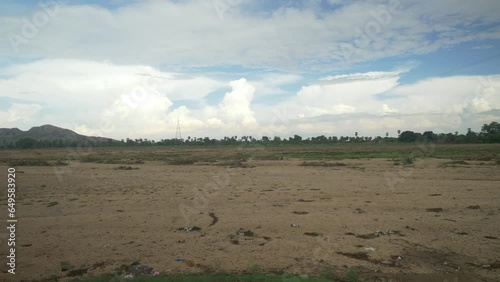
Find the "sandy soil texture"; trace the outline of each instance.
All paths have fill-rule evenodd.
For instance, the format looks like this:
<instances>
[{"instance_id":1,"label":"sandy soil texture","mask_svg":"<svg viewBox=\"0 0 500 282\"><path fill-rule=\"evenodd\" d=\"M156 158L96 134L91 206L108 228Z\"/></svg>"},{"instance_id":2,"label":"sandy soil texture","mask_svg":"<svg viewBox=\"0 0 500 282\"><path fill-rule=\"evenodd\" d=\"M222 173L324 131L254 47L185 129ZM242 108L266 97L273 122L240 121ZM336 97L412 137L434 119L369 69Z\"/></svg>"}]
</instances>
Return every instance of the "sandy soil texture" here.
<instances>
[{"instance_id":1,"label":"sandy soil texture","mask_svg":"<svg viewBox=\"0 0 500 282\"><path fill-rule=\"evenodd\" d=\"M176 272L194 272L213 271L242 272L257 268L263 271L316 275L328 269L342 273L355 266L363 277L390 277L404 281L417 281L414 274L427 274L419 281L500 281L500 165L488 161L446 166L447 159L419 159L411 166L395 165L393 160L383 159L344 160L320 162L295 159L275 160L251 160L238 167L219 166L207 163L184 165L170 165L157 161L129 165L132 169L119 169L120 164L81 163L75 160L63 167L27 166L17 167L17 243L18 273L15 278L6 273L7 266L1 263L0 281L41 280L55 275L67 277L69 271L61 272L61 262L67 262L74 267L71 275L110 272L121 265L138 261L161 271ZM7 232L5 227L0 229L0 256L5 262ZM0 208L6 209L6 193L2 193ZM0 168L4 187L7 166ZM190 231L178 230L184 227L200 227ZM188 262L177 262L174 258L185 258ZM2 221L5 225L6 212L2 212Z\"/></svg>"}]
</instances>

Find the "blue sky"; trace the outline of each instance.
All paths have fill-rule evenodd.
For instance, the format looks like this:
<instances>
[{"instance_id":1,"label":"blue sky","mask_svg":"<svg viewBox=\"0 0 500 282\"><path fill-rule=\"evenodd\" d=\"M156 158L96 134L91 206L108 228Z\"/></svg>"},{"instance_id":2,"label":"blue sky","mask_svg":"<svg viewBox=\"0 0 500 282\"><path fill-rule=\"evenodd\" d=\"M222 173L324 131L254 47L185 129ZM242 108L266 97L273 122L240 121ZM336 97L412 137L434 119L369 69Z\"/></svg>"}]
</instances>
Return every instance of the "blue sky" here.
<instances>
[{"instance_id":1,"label":"blue sky","mask_svg":"<svg viewBox=\"0 0 500 282\"><path fill-rule=\"evenodd\" d=\"M439 132L464 131L469 127L478 130L482 124L499 119L500 55L500 3L494 0L464 1L410 1L384 0L353 1L337 0L299 1L203 0L173 1L91 1L77 0L17 1L9 0L0 2L0 127L17 127L23 129L48 123L74 130L80 133L118 138L144 138L157 139L173 137L178 118L186 135L217 137L232 135L275 136L350 135L354 127L361 135L375 136L402 129L421 131L432 130Z\"/></svg>"}]
</instances>

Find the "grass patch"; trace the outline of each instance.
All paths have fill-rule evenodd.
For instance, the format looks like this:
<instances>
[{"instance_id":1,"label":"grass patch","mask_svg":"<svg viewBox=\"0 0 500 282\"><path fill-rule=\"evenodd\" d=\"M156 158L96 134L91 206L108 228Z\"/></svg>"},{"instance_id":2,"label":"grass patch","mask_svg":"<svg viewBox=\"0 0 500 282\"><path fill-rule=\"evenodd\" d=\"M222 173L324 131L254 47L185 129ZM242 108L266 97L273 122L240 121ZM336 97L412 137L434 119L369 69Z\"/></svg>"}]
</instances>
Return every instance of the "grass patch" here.
<instances>
[{"instance_id":1,"label":"grass patch","mask_svg":"<svg viewBox=\"0 0 500 282\"><path fill-rule=\"evenodd\" d=\"M305 232L304 235L309 236L316 237L322 235L321 233L315 232Z\"/></svg>"},{"instance_id":2,"label":"grass patch","mask_svg":"<svg viewBox=\"0 0 500 282\"><path fill-rule=\"evenodd\" d=\"M215 163L214 165L220 166L224 166L232 168L248 168L253 167L247 164L242 161L238 160L231 160L227 161L224 161Z\"/></svg>"},{"instance_id":3,"label":"grass patch","mask_svg":"<svg viewBox=\"0 0 500 282\"><path fill-rule=\"evenodd\" d=\"M168 164L173 165L191 165L195 163L196 161L193 159L181 158L177 158L179 159L173 159L168 161Z\"/></svg>"},{"instance_id":4,"label":"grass patch","mask_svg":"<svg viewBox=\"0 0 500 282\"><path fill-rule=\"evenodd\" d=\"M258 273L262 273L262 267L260 265L256 264L253 265L249 267L249 272L252 273L256 274Z\"/></svg>"},{"instance_id":5,"label":"grass patch","mask_svg":"<svg viewBox=\"0 0 500 282\"><path fill-rule=\"evenodd\" d=\"M324 161L318 162L304 161L301 165L301 166L305 166L322 167L331 167L348 166L344 163L341 163L337 162L333 163L325 162Z\"/></svg>"},{"instance_id":6,"label":"grass patch","mask_svg":"<svg viewBox=\"0 0 500 282\"><path fill-rule=\"evenodd\" d=\"M304 215L308 214L308 212L302 211L293 211L292 213L296 214L297 215Z\"/></svg>"},{"instance_id":7,"label":"grass patch","mask_svg":"<svg viewBox=\"0 0 500 282\"><path fill-rule=\"evenodd\" d=\"M212 273L210 274L188 274L168 275L164 275L145 277L137 277L126 279L118 275L112 274L108 274L97 276L92 276L76 278L71 281L86 282L109 282L111 281L116 282L120 281L135 282L222 282L226 281L237 282L255 282L259 281L266 282L281 282L285 281L302 282L328 282L333 280L325 278L304 278L289 274L265 274L261 273L239 274ZM251 268L252 270L254 266L259 266L254 264Z\"/></svg>"},{"instance_id":8,"label":"grass patch","mask_svg":"<svg viewBox=\"0 0 500 282\"><path fill-rule=\"evenodd\" d=\"M253 159L258 160L281 160L285 159L281 156L277 155L256 155L258 156L254 156Z\"/></svg>"},{"instance_id":9,"label":"grass patch","mask_svg":"<svg viewBox=\"0 0 500 282\"><path fill-rule=\"evenodd\" d=\"M426 211L428 212L432 212L439 213L444 211L444 209L442 208L427 208Z\"/></svg>"},{"instance_id":10,"label":"grass patch","mask_svg":"<svg viewBox=\"0 0 500 282\"><path fill-rule=\"evenodd\" d=\"M468 160L479 161L489 161L494 160L497 158L497 154L493 153L482 153L470 156L469 155L466 159Z\"/></svg>"},{"instance_id":11,"label":"grass patch","mask_svg":"<svg viewBox=\"0 0 500 282\"><path fill-rule=\"evenodd\" d=\"M362 282L364 281L359 278L359 275L356 269L350 269L346 274L346 281L349 282Z\"/></svg>"},{"instance_id":12,"label":"grass patch","mask_svg":"<svg viewBox=\"0 0 500 282\"><path fill-rule=\"evenodd\" d=\"M374 233L370 233L368 234L364 234L356 235L356 237L363 239L373 239L379 237Z\"/></svg>"},{"instance_id":13,"label":"grass patch","mask_svg":"<svg viewBox=\"0 0 500 282\"><path fill-rule=\"evenodd\" d=\"M414 161L418 158L413 154L410 154L403 157L397 158L393 158L394 164L395 165L406 165L404 166L411 165L412 165L416 162Z\"/></svg>"},{"instance_id":14,"label":"grass patch","mask_svg":"<svg viewBox=\"0 0 500 282\"><path fill-rule=\"evenodd\" d=\"M331 269L333 268L328 267L324 267L324 268L321 272L319 276L319 277L327 279L330 279L331 281L335 281L338 277L336 273Z\"/></svg>"},{"instance_id":15,"label":"grass patch","mask_svg":"<svg viewBox=\"0 0 500 282\"><path fill-rule=\"evenodd\" d=\"M469 165L469 163L464 160L451 160L453 161L448 161L441 164L440 166L443 167L454 167L466 165Z\"/></svg>"},{"instance_id":16,"label":"grass patch","mask_svg":"<svg viewBox=\"0 0 500 282\"><path fill-rule=\"evenodd\" d=\"M120 164L126 162L120 158L108 156L104 154L102 155L89 155L80 157L79 161L83 163L93 163L112 164Z\"/></svg>"},{"instance_id":17,"label":"grass patch","mask_svg":"<svg viewBox=\"0 0 500 282\"><path fill-rule=\"evenodd\" d=\"M13 167L20 166L67 166L68 164L69 163L60 160L50 161L43 160L37 159L11 159L13 160L8 160L7 163L8 165Z\"/></svg>"},{"instance_id":18,"label":"grass patch","mask_svg":"<svg viewBox=\"0 0 500 282\"><path fill-rule=\"evenodd\" d=\"M116 167L115 170L136 170L140 169L138 167L124 166L118 166L120 167Z\"/></svg>"}]
</instances>

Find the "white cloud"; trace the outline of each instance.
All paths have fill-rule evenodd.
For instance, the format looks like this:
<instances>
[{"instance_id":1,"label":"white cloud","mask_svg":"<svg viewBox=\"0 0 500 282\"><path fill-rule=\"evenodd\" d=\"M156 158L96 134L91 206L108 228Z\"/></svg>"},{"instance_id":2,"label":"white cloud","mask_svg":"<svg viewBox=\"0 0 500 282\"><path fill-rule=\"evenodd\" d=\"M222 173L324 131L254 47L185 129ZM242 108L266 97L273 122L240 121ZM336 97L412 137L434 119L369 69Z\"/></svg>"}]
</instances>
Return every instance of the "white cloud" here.
<instances>
[{"instance_id":1,"label":"white cloud","mask_svg":"<svg viewBox=\"0 0 500 282\"><path fill-rule=\"evenodd\" d=\"M138 134L148 134L164 130L166 126L163 120L176 100L192 100L198 102L211 92L226 86L226 83L208 77L188 76L158 71L148 66L136 65L115 65L108 62L97 62L78 60L58 59L60 60L41 60L26 64L10 66L1 70L0 88L11 98L18 99L37 105L36 109L31 109L22 119L18 117L19 108L28 106L21 104L17 105L1 115L0 124L4 125L17 118L19 127L21 120L28 122L30 117L38 114L37 123L51 123L67 127L73 127L80 132L90 132L101 135L122 136L132 129L138 130ZM44 113L38 113L40 109L45 109ZM120 133L116 128L121 128Z\"/></svg>"},{"instance_id":2,"label":"white cloud","mask_svg":"<svg viewBox=\"0 0 500 282\"><path fill-rule=\"evenodd\" d=\"M384 135L386 131L392 133L398 129L447 131L470 127L477 128L493 116L485 112L500 108L500 75L486 76L458 76L430 78L411 84L399 85L400 71L358 73L325 77L303 87L296 93L289 93L276 101L270 100L265 104L256 104L254 100L258 93L264 93L273 87L283 90L286 85L299 83L299 76L270 73L259 80L250 81L244 78L228 81L207 77L165 72L143 65L116 65L109 62L95 62L79 60L42 60L31 63L11 66L1 70L0 88L13 100L0 114L0 127L21 127L25 129L47 123L69 128L83 134L98 135L121 139L126 137L155 139L174 138L178 119L181 125L183 137L208 136L216 138L229 135L276 136L329 134L338 136L352 134L353 129L363 135ZM202 102L211 91L219 91L231 87L219 100L210 104ZM181 104L185 100L199 102L197 107Z\"/></svg>"},{"instance_id":3,"label":"white cloud","mask_svg":"<svg viewBox=\"0 0 500 282\"><path fill-rule=\"evenodd\" d=\"M484 50L494 48L494 46L492 45L476 45L478 46L474 46L469 49L476 50Z\"/></svg>"},{"instance_id":4,"label":"white cloud","mask_svg":"<svg viewBox=\"0 0 500 282\"><path fill-rule=\"evenodd\" d=\"M257 80L248 80L256 89L255 96L262 96L281 95L288 94L290 93L286 90L282 87L291 84L296 83L303 79L303 77L299 75L293 74L269 73Z\"/></svg>"},{"instance_id":5,"label":"white cloud","mask_svg":"<svg viewBox=\"0 0 500 282\"><path fill-rule=\"evenodd\" d=\"M304 127L294 128L293 124L308 124L313 120L316 125L314 130L310 130L311 135L321 132L331 132L336 135L347 134L355 128L364 134L373 135L383 135L386 131L393 132L398 129L447 131L463 129L468 127L479 128L485 120L483 116L477 115L495 109L500 109L500 96L497 89L500 89L500 75L490 76L459 76L432 78L423 80L412 84L398 85L399 74L390 72L371 72L329 77L320 80L316 83L303 87L296 97L291 98L277 106L280 110L277 115L283 117L290 132L306 128ZM330 131L333 123L335 127L335 132ZM268 115L265 120L273 120Z\"/></svg>"},{"instance_id":6,"label":"white cloud","mask_svg":"<svg viewBox=\"0 0 500 282\"><path fill-rule=\"evenodd\" d=\"M35 118L38 114L41 108L41 106L37 104L21 104L15 103L10 106L8 110L4 112L0 111L0 123L4 127L17 127L20 125L31 124L36 120Z\"/></svg>"},{"instance_id":7,"label":"white cloud","mask_svg":"<svg viewBox=\"0 0 500 282\"><path fill-rule=\"evenodd\" d=\"M318 10L312 5L302 8L283 7L266 15L248 12L245 5L260 5L245 0L242 5L231 5L222 20L213 5L207 5L205 0L187 1L140 1L111 10L94 5L60 5L45 25L40 25L18 46L19 52L15 52L9 39L3 36L0 48L0 56L17 56L53 58L78 58L96 61L109 60L121 64L162 64L186 67L224 65L241 65L260 68L285 69L300 67L294 70L317 68L330 69L339 68L342 64L323 63L327 61L339 61L346 64L390 56L430 52L437 49L476 39L500 39L500 29L497 24L500 5L497 0L457 1L374 1L329 1L334 4L341 4L340 8L333 10ZM32 23L35 13L45 13L39 8L30 14L0 17L0 34L22 36L27 24L23 17Z\"/></svg>"},{"instance_id":8,"label":"white cloud","mask_svg":"<svg viewBox=\"0 0 500 282\"><path fill-rule=\"evenodd\" d=\"M72 129L79 133L117 138L124 138L130 135L151 138L170 138L174 136L178 119L184 132L191 135L201 132L211 136L221 135L225 132L237 131L243 133L247 130L257 131L258 124L252 109L252 101L255 95L256 88L244 78L229 82L225 82L206 77L162 72L146 66L136 66L130 65L120 66L105 62L94 62L78 60L42 60L26 64L13 66L3 69L1 74L6 78L0 80L0 88L4 89L12 101L21 100L27 103L14 103L5 111L0 113L0 127L10 126L27 127L48 123ZM224 89L228 86L232 87L217 104L207 105L201 101L212 91ZM277 75L268 77L266 81L256 81L260 85L282 85L288 78ZM191 100L203 107L191 109L175 101ZM271 77L278 77L275 83Z\"/></svg>"},{"instance_id":9,"label":"white cloud","mask_svg":"<svg viewBox=\"0 0 500 282\"><path fill-rule=\"evenodd\" d=\"M382 108L382 112L385 113L398 113L399 111L400 110L394 109L390 107L386 104L383 104Z\"/></svg>"},{"instance_id":10,"label":"white cloud","mask_svg":"<svg viewBox=\"0 0 500 282\"><path fill-rule=\"evenodd\" d=\"M241 79L230 83L233 90L225 95L220 105L220 109L223 116L228 122L233 123L248 125L256 124L256 121L252 114L254 114L250 107L253 97L255 90L253 86L246 81L247 80L243 78Z\"/></svg>"},{"instance_id":11,"label":"white cloud","mask_svg":"<svg viewBox=\"0 0 500 282\"><path fill-rule=\"evenodd\" d=\"M373 106L376 101L376 95L387 91L397 86L399 77L399 73L395 72L370 72L366 73L359 73L347 75L341 75L328 77L321 79L315 83L302 88L294 99L286 103L287 106L310 117L325 114L338 114L360 112L373 111Z\"/></svg>"},{"instance_id":12,"label":"white cloud","mask_svg":"<svg viewBox=\"0 0 500 282\"><path fill-rule=\"evenodd\" d=\"M469 110L476 112L487 110L494 108L500 108L500 100L497 93L500 88L500 74L493 76L457 76L426 79L413 84L400 86L390 91L394 96L392 103L402 103L399 108L400 112L409 114L420 113L441 113L452 112L457 113Z\"/></svg>"}]
</instances>

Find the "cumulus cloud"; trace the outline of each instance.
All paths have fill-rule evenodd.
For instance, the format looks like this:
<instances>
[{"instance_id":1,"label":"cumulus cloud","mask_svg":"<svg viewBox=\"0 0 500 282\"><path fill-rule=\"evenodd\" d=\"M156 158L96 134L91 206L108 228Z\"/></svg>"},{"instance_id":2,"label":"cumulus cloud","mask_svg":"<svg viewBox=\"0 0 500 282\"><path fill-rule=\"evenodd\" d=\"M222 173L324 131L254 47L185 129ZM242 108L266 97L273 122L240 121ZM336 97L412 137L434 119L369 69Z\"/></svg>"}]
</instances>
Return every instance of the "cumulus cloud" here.
<instances>
[{"instance_id":1,"label":"cumulus cloud","mask_svg":"<svg viewBox=\"0 0 500 282\"><path fill-rule=\"evenodd\" d=\"M288 92L284 99L256 104L255 97L275 86L283 91L282 86L299 83L302 77L293 75L271 74L260 80L248 80L244 78L229 81L205 76L161 71L146 65L118 65L113 63L63 59L53 60L47 59L0 69L0 87L6 94L2 101L12 101L0 113L0 127L20 127L26 129L32 126L49 123L69 128L83 134L107 136L120 139L128 137L161 139L174 137L178 119L184 136L200 136L221 137L226 135L285 136L296 134L312 135L317 134L348 135L355 128L364 135L380 135L400 129L447 130L464 127L479 127L487 118L491 119L493 110L500 108L500 75L484 76L459 76L428 78L409 84L400 84L401 71L357 73L324 77L301 87L296 94ZM201 101L214 91L221 91L230 88L218 101L210 104ZM200 104L196 107L182 104L187 99Z\"/></svg>"},{"instance_id":2,"label":"cumulus cloud","mask_svg":"<svg viewBox=\"0 0 500 282\"><path fill-rule=\"evenodd\" d=\"M14 101L23 100L24 104L15 104L6 112L1 112L0 119L2 126L16 122L17 126L36 125L30 117L37 116L37 123L51 123L74 129L81 133L90 133L94 135L123 136L132 129L138 130L136 134L153 134L168 128L166 118L176 100L192 100L197 102L213 91L226 86L224 82L207 77L184 75L162 72L149 66L139 65L115 65L108 61L102 62L62 59L52 60L46 59L24 64L10 66L1 70L0 88ZM21 116L20 111L25 112Z\"/></svg>"},{"instance_id":3,"label":"cumulus cloud","mask_svg":"<svg viewBox=\"0 0 500 282\"><path fill-rule=\"evenodd\" d=\"M399 111L399 110L391 108L386 104L384 104L383 103L382 108L383 113L398 113Z\"/></svg>"},{"instance_id":4,"label":"cumulus cloud","mask_svg":"<svg viewBox=\"0 0 500 282\"><path fill-rule=\"evenodd\" d=\"M258 123L252 109L252 102L257 88L244 78L227 82L207 77L163 72L147 66L135 65L120 66L107 62L96 62L77 60L41 60L26 64L10 66L1 70L0 88L5 89L8 95L4 100L11 101L11 105L4 111L0 111L0 127L21 127L26 129L32 126L48 123L72 129L79 133L84 134L123 138L131 135L158 139L174 137L178 119L185 133L192 135L203 133L209 136L221 136L225 132L237 131L243 134L247 130L257 131ZM229 87L231 88L217 104L209 105L201 101L212 91ZM192 109L180 103L190 99L203 106ZM273 83L268 80L256 82L262 87ZM273 85L280 85L284 82L277 80Z\"/></svg>"},{"instance_id":5,"label":"cumulus cloud","mask_svg":"<svg viewBox=\"0 0 500 282\"><path fill-rule=\"evenodd\" d=\"M5 111L0 111L0 125L7 127L17 127L18 125L29 124L33 123L41 108L41 106L37 104L22 104L14 103Z\"/></svg>"},{"instance_id":6,"label":"cumulus cloud","mask_svg":"<svg viewBox=\"0 0 500 282\"><path fill-rule=\"evenodd\" d=\"M241 80L233 81L230 83L233 90L230 92L226 93L220 106L220 110L226 121L233 123L241 124L246 125L256 124L256 120L253 116L253 112L250 108L251 103L255 90L255 88L246 81L243 77Z\"/></svg>"},{"instance_id":7,"label":"cumulus cloud","mask_svg":"<svg viewBox=\"0 0 500 282\"><path fill-rule=\"evenodd\" d=\"M280 110L275 115L285 120L288 126L296 130L307 130L307 126L293 128L292 124L315 124L315 128L307 131L312 133L329 132L336 135L349 133L348 128L356 128L364 134L373 135L382 135L386 132L394 132L398 129L448 131L462 129L469 127L479 128L486 119L480 114L500 108L500 95L496 92L500 87L500 76L461 76L441 77L425 79L414 83L400 85L398 81L400 74L396 72L369 72L335 76L323 78L314 83L303 87L297 95L277 106ZM272 116L267 116L266 120L272 120ZM491 114L487 117L492 119Z\"/></svg>"}]
</instances>

